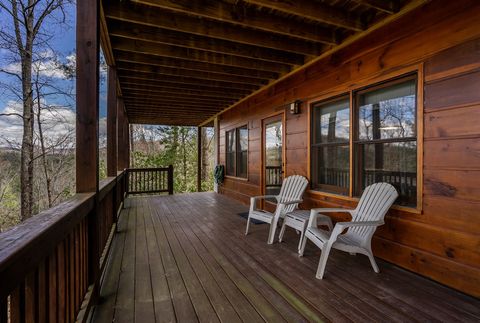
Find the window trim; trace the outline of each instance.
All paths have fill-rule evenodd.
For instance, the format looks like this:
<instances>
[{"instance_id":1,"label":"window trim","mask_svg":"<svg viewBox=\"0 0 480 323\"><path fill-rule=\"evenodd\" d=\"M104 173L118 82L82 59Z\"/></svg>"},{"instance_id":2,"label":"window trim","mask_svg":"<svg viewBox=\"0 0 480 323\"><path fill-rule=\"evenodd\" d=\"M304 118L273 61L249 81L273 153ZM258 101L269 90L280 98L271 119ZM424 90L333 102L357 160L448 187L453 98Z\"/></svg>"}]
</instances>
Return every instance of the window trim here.
<instances>
[{"instance_id":1,"label":"window trim","mask_svg":"<svg viewBox=\"0 0 480 323\"><path fill-rule=\"evenodd\" d=\"M341 94L325 100L315 101L309 105L309 113L310 119L309 126L311 130L309 137L309 151L311 151L313 147L317 148L324 147L333 147L348 146L349 150L349 155L351 155L351 149L350 145L351 139L351 112L352 108L351 106L350 91L345 93ZM327 105L342 100L348 100L349 106L349 140L344 142L320 143L312 143L317 135L318 127L315 126L315 119L312 117L318 105ZM351 181L349 175L349 187L344 190L337 186L325 184L318 184L318 188L311 189L315 191L320 191L324 192L321 188L330 190L325 192L338 195L345 196L350 196L351 187L350 189ZM310 164L311 166L313 159L312 154L309 154ZM351 167L350 163L351 161L349 157L349 174L351 174ZM310 186L311 188L313 184L313 180L310 180ZM309 173L310 179L312 178ZM311 167L309 171L311 172Z\"/></svg>"},{"instance_id":2,"label":"window trim","mask_svg":"<svg viewBox=\"0 0 480 323\"><path fill-rule=\"evenodd\" d=\"M248 180L249 171L249 158L248 160L249 154L249 131L248 124L243 124L243 125L230 128L225 131L225 169L227 169L227 162L228 158L227 157L229 153L227 149L228 145L228 133L233 131L235 135L235 140L234 147L235 145L234 159L233 157L234 163L234 175L228 175L226 170L225 173L225 178L231 178L241 180ZM237 167L239 155L239 145L240 147L239 135L240 129L247 129L247 147L246 154L247 152L246 172L246 176L242 177L238 175L238 169Z\"/></svg>"},{"instance_id":3,"label":"window trim","mask_svg":"<svg viewBox=\"0 0 480 323\"><path fill-rule=\"evenodd\" d=\"M414 214L423 214L423 154L424 126L423 122L424 118L424 97L423 93L424 83L424 64L420 63L388 72L383 71L373 76L367 77L348 84L327 89L319 95L309 98L306 103L308 123L307 134L307 176L311 179L312 171L311 149L312 143L312 106L322 101L327 102L331 99L347 94L350 96L350 147L353 147L354 143L353 136L356 132L354 121L354 92L364 90L383 83L387 83L396 79L404 79L410 75L415 75L417 80L416 105L416 130L417 152L417 203L416 207L403 206L394 204L391 209ZM350 176L350 191L348 196L339 194L315 190L309 187L308 193L323 198L327 197L341 201L358 202L359 198L354 196L353 184L353 176ZM354 151L350 148L350 174L353 174L354 160Z\"/></svg>"}]
</instances>

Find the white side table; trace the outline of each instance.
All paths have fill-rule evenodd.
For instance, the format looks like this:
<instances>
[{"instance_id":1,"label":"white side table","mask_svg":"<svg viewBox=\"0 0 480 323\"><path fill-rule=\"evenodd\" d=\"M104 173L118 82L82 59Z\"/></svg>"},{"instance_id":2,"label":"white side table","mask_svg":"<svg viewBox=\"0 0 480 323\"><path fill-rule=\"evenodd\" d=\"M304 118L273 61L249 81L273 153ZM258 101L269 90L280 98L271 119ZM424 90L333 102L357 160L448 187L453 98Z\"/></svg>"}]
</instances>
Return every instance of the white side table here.
<instances>
[{"instance_id":1,"label":"white side table","mask_svg":"<svg viewBox=\"0 0 480 323\"><path fill-rule=\"evenodd\" d=\"M279 236L279 242L281 242L283 238L286 226L288 226L297 230L300 232L300 242L299 240L298 250L300 250L303 238L304 238L305 231L307 227L310 216L310 210L301 210L297 209L285 215L282 226ZM317 225L324 225L328 226L329 230L332 231L333 227L332 221L329 216L319 214L317 218Z\"/></svg>"}]
</instances>

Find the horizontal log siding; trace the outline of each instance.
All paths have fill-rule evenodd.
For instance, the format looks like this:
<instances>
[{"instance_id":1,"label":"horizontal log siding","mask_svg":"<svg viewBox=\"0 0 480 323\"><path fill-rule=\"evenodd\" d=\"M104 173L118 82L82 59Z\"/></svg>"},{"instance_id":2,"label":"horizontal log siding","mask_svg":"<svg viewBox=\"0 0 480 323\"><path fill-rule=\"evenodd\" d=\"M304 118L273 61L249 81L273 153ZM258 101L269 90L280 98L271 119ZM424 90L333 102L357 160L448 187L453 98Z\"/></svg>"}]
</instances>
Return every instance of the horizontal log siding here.
<instances>
[{"instance_id":1,"label":"horizontal log siding","mask_svg":"<svg viewBox=\"0 0 480 323\"><path fill-rule=\"evenodd\" d=\"M228 177L219 191L248 204L250 196L261 194L261 147L262 119L275 113L286 111L286 135L285 166L286 176L294 174L308 175L308 111L305 103L299 115L290 115L284 105L297 99L308 100L315 97L333 95L345 92L359 84L414 65L424 64L424 106L423 193L422 214L391 209L384 226L377 231L373 243L376 256L472 295L480 296L480 189L480 121L480 20L480 6L477 1L435 1L333 54L243 102L220 116L219 161L225 163L225 130L248 123L249 132L249 150L248 181ZM355 202L317 193L308 192L303 208L320 207L353 206ZM343 219L339 214L337 220Z\"/></svg>"}]
</instances>

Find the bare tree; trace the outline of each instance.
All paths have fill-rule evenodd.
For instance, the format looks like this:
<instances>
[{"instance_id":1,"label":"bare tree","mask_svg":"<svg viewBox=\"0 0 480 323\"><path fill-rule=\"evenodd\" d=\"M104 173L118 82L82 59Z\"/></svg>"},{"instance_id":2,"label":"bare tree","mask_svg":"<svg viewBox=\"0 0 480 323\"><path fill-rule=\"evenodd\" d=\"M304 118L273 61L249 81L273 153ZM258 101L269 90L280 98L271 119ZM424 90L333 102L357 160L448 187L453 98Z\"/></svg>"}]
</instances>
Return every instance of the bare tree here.
<instances>
[{"instance_id":1,"label":"bare tree","mask_svg":"<svg viewBox=\"0 0 480 323\"><path fill-rule=\"evenodd\" d=\"M65 21L64 7L70 0L0 0L0 8L11 18L11 26L4 25L0 31L0 46L5 50L9 51L14 62L20 64L20 73L13 72L5 69L0 70L2 72L17 78L21 85L21 99L23 106L23 111L17 115L23 120L23 132L21 148L21 165L20 174L21 196L21 217L22 221L32 216L33 206L34 144L34 124L35 120L32 81L32 66L36 59L35 55L47 48L52 36L43 30L44 24L49 18L56 19L60 22Z\"/></svg>"}]
</instances>

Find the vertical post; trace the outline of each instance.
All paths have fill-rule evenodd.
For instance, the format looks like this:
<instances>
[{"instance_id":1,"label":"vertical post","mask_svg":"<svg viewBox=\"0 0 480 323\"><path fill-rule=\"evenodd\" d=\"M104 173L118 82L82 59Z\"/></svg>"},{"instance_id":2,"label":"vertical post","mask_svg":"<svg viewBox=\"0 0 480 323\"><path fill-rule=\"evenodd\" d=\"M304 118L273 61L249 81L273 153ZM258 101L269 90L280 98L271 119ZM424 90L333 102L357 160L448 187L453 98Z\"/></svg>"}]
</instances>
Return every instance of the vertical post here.
<instances>
[{"instance_id":1,"label":"vertical post","mask_svg":"<svg viewBox=\"0 0 480 323\"><path fill-rule=\"evenodd\" d=\"M174 192L173 185L173 165L169 165L168 168L168 174L167 178L168 184L168 191L169 195L173 195L173 190Z\"/></svg>"},{"instance_id":2,"label":"vertical post","mask_svg":"<svg viewBox=\"0 0 480 323\"><path fill-rule=\"evenodd\" d=\"M202 180L202 152L202 127L197 127L197 191L200 192L202 191L202 186L201 188Z\"/></svg>"},{"instance_id":3,"label":"vertical post","mask_svg":"<svg viewBox=\"0 0 480 323\"><path fill-rule=\"evenodd\" d=\"M107 111L107 176L117 178L117 131L116 127L117 119L117 81L116 70L113 66L108 66L108 76ZM116 223L117 217L117 199L118 195L116 191L120 188L117 179L116 184L112 194L112 214L111 214L113 223Z\"/></svg>"},{"instance_id":4,"label":"vertical post","mask_svg":"<svg viewBox=\"0 0 480 323\"><path fill-rule=\"evenodd\" d=\"M124 123L125 125L125 116L123 100L122 98L119 98L117 108L117 142L118 144L117 171L122 171L126 168L124 163L126 152L126 148L124 140L125 138L124 132L125 130Z\"/></svg>"},{"instance_id":5,"label":"vertical post","mask_svg":"<svg viewBox=\"0 0 480 323\"><path fill-rule=\"evenodd\" d=\"M108 87L107 110L107 176L112 177L117 177L117 97L116 88L117 82L116 69L110 65L108 68Z\"/></svg>"},{"instance_id":6,"label":"vertical post","mask_svg":"<svg viewBox=\"0 0 480 323\"><path fill-rule=\"evenodd\" d=\"M76 47L76 93L76 189L77 193L94 192L96 193L94 210L88 215L88 281L93 287L91 300L94 304L98 298L99 273L99 220L97 216L98 206L98 189L99 185L98 170L98 146L99 132L98 127L99 103L99 0L83 0L77 2Z\"/></svg>"},{"instance_id":7,"label":"vertical post","mask_svg":"<svg viewBox=\"0 0 480 323\"><path fill-rule=\"evenodd\" d=\"M215 117L214 120L214 164L216 167L219 163L219 148L218 150L219 144L219 137L220 133L219 122L218 117ZM218 193L219 189L218 190L218 185L215 181L214 184L214 191Z\"/></svg>"}]
</instances>

